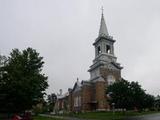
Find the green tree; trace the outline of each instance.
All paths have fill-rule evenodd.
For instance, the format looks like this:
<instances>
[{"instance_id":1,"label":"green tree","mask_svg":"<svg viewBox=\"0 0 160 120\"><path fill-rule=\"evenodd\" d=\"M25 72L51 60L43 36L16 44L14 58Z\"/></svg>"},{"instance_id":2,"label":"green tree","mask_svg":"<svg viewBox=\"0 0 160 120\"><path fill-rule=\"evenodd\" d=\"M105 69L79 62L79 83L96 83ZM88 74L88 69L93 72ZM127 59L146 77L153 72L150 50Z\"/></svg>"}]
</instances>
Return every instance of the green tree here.
<instances>
[{"instance_id":1,"label":"green tree","mask_svg":"<svg viewBox=\"0 0 160 120\"><path fill-rule=\"evenodd\" d=\"M55 105L57 98L56 94L54 93L53 93L49 95L48 96L47 100L48 98L48 104L49 112L53 112L53 109Z\"/></svg>"},{"instance_id":2,"label":"green tree","mask_svg":"<svg viewBox=\"0 0 160 120\"><path fill-rule=\"evenodd\" d=\"M129 88L131 91L132 98L133 102L133 106L139 109L140 109L144 108L144 104L145 100L144 102L146 95L145 97L146 93L145 95L145 90L143 90L139 84L137 83L139 82L131 82L130 84L130 88Z\"/></svg>"},{"instance_id":3,"label":"green tree","mask_svg":"<svg viewBox=\"0 0 160 120\"><path fill-rule=\"evenodd\" d=\"M160 111L160 96L159 95L155 97L155 99L154 106L156 110Z\"/></svg>"},{"instance_id":4,"label":"green tree","mask_svg":"<svg viewBox=\"0 0 160 120\"><path fill-rule=\"evenodd\" d=\"M117 82L112 85L111 85L107 88L107 92L111 94L110 95L111 98L109 102L111 103L109 104L115 103L115 107L118 108L123 108L130 109L132 107L133 99L132 101L131 90L129 88L130 83L129 82L125 80L120 80L122 81Z\"/></svg>"},{"instance_id":5,"label":"green tree","mask_svg":"<svg viewBox=\"0 0 160 120\"><path fill-rule=\"evenodd\" d=\"M154 107L155 103L155 97L154 96L149 94L145 94L143 105L143 108L149 108L150 109Z\"/></svg>"},{"instance_id":6,"label":"green tree","mask_svg":"<svg viewBox=\"0 0 160 120\"><path fill-rule=\"evenodd\" d=\"M139 84L137 83L139 82L129 82L123 79L122 80L117 82L112 85L110 85L107 89L107 93L111 93L110 94L111 99L109 100L110 104L115 103L115 107L118 108L134 109L135 108L140 109L138 110L145 108L151 108L153 106L154 102L154 96L152 96L148 94L145 93L145 89L144 91Z\"/></svg>"},{"instance_id":7,"label":"green tree","mask_svg":"<svg viewBox=\"0 0 160 120\"><path fill-rule=\"evenodd\" d=\"M25 49L27 50L20 51L17 49L12 50L9 57L8 56L6 64L2 67L1 66L2 74L1 83L0 88L1 93L0 94L4 95L0 106L1 106L0 110L6 112L21 112L32 108L32 105L36 104L39 100L43 98L43 96L45 93L45 89L48 87L47 78L42 72L42 68L44 63L44 61L42 61L43 57L40 57L38 53L34 49L30 48Z\"/></svg>"},{"instance_id":8,"label":"green tree","mask_svg":"<svg viewBox=\"0 0 160 120\"><path fill-rule=\"evenodd\" d=\"M5 93L3 88L5 85L6 81L4 79L4 75L3 77L4 71L4 67L6 64L7 60L6 56L0 55L0 106L3 106L5 104L4 100L5 102L6 93ZM1 111L4 111L4 108L2 107L0 107Z\"/></svg>"}]
</instances>

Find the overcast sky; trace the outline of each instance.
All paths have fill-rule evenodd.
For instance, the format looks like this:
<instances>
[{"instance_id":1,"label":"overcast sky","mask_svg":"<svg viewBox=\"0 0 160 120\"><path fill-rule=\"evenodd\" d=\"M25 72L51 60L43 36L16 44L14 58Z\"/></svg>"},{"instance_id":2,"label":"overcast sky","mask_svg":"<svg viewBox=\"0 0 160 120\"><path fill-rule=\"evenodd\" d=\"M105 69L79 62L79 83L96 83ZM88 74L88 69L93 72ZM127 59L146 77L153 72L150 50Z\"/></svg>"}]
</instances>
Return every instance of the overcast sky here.
<instances>
[{"instance_id":1,"label":"overcast sky","mask_svg":"<svg viewBox=\"0 0 160 120\"><path fill-rule=\"evenodd\" d=\"M8 55L10 51L14 48L24 49L28 47L31 47L37 50L44 59L45 63L44 68L44 73L49 77L48 81L50 86L46 93L58 92L61 87L65 93L69 87L73 87L77 77L81 80L89 80L89 75L88 70L94 58L94 48L92 44L98 35L100 25L101 9L102 4L104 8L104 15L109 33L112 36L116 39L115 48L115 54L118 58L118 60L124 68L122 71L122 77L130 81L138 81L147 92L155 95L160 94L160 21L160 0L0 0L0 54Z\"/></svg>"}]
</instances>

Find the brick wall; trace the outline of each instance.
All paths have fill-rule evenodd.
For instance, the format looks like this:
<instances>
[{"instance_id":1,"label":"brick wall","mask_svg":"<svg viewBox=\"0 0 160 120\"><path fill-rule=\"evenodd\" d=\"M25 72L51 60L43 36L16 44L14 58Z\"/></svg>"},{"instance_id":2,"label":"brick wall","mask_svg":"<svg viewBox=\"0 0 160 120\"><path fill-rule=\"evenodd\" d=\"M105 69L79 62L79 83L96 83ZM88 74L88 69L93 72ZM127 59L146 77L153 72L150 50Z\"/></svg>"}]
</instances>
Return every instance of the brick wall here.
<instances>
[{"instance_id":1,"label":"brick wall","mask_svg":"<svg viewBox=\"0 0 160 120\"><path fill-rule=\"evenodd\" d=\"M84 85L82 88L82 111L90 111L91 109L91 104L90 106L92 95L92 87L89 85Z\"/></svg>"},{"instance_id":2,"label":"brick wall","mask_svg":"<svg viewBox=\"0 0 160 120\"><path fill-rule=\"evenodd\" d=\"M106 95L105 91L106 93L105 89L106 91L106 86L105 81L97 81L96 84L96 90L95 95L97 103L97 110L103 110L107 109L107 103Z\"/></svg>"}]
</instances>

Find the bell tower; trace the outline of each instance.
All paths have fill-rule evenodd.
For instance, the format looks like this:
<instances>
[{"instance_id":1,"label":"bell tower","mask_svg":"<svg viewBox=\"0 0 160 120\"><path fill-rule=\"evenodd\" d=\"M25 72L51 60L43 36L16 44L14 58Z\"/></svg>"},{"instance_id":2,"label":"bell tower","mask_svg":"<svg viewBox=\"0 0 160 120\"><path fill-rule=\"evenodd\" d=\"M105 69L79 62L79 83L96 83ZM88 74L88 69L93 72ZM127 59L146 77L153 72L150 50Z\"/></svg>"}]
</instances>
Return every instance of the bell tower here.
<instances>
[{"instance_id":1,"label":"bell tower","mask_svg":"<svg viewBox=\"0 0 160 120\"><path fill-rule=\"evenodd\" d=\"M99 32L99 34L97 38L93 44L95 48L95 58L94 62L101 60L105 61L106 62L116 61L116 58L114 54L114 45L115 39L114 41L112 36L109 36L108 31L106 26L104 16L102 12L101 21Z\"/></svg>"},{"instance_id":2,"label":"bell tower","mask_svg":"<svg viewBox=\"0 0 160 120\"><path fill-rule=\"evenodd\" d=\"M95 57L93 61L93 63L88 71L90 72L90 80L93 81L99 81L103 80L107 82L108 84L112 84L115 80L120 80L121 78L121 70L122 68L118 62L117 64L117 58L114 53L114 45L115 41L112 36L109 35L107 27L105 21L103 12L103 8L102 7L102 11L101 18L100 27L98 36L93 44L95 49Z\"/></svg>"}]
</instances>

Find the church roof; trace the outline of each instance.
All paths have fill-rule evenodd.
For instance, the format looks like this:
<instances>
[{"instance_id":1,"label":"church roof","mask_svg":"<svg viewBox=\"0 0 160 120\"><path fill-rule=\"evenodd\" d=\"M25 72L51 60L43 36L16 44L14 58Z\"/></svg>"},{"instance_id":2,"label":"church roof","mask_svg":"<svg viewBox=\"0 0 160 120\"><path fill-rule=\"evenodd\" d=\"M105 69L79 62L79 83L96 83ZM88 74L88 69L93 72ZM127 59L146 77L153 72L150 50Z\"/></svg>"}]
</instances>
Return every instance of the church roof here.
<instances>
[{"instance_id":1,"label":"church roof","mask_svg":"<svg viewBox=\"0 0 160 120\"><path fill-rule=\"evenodd\" d=\"M69 92L64 93L66 94L59 95L58 93L57 98L58 99L62 99L68 96L69 96Z\"/></svg>"},{"instance_id":2,"label":"church roof","mask_svg":"<svg viewBox=\"0 0 160 120\"><path fill-rule=\"evenodd\" d=\"M99 32L99 36L109 36L109 35L105 21L103 14L103 11L102 13L101 20Z\"/></svg>"},{"instance_id":3,"label":"church roof","mask_svg":"<svg viewBox=\"0 0 160 120\"><path fill-rule=\"evenodd\" d=\"M77 83L75 83L73 88L72 91L77 91L81 90L82 84L79 82L78 77L76 82Z\"/></svg>"}]
</instances>

